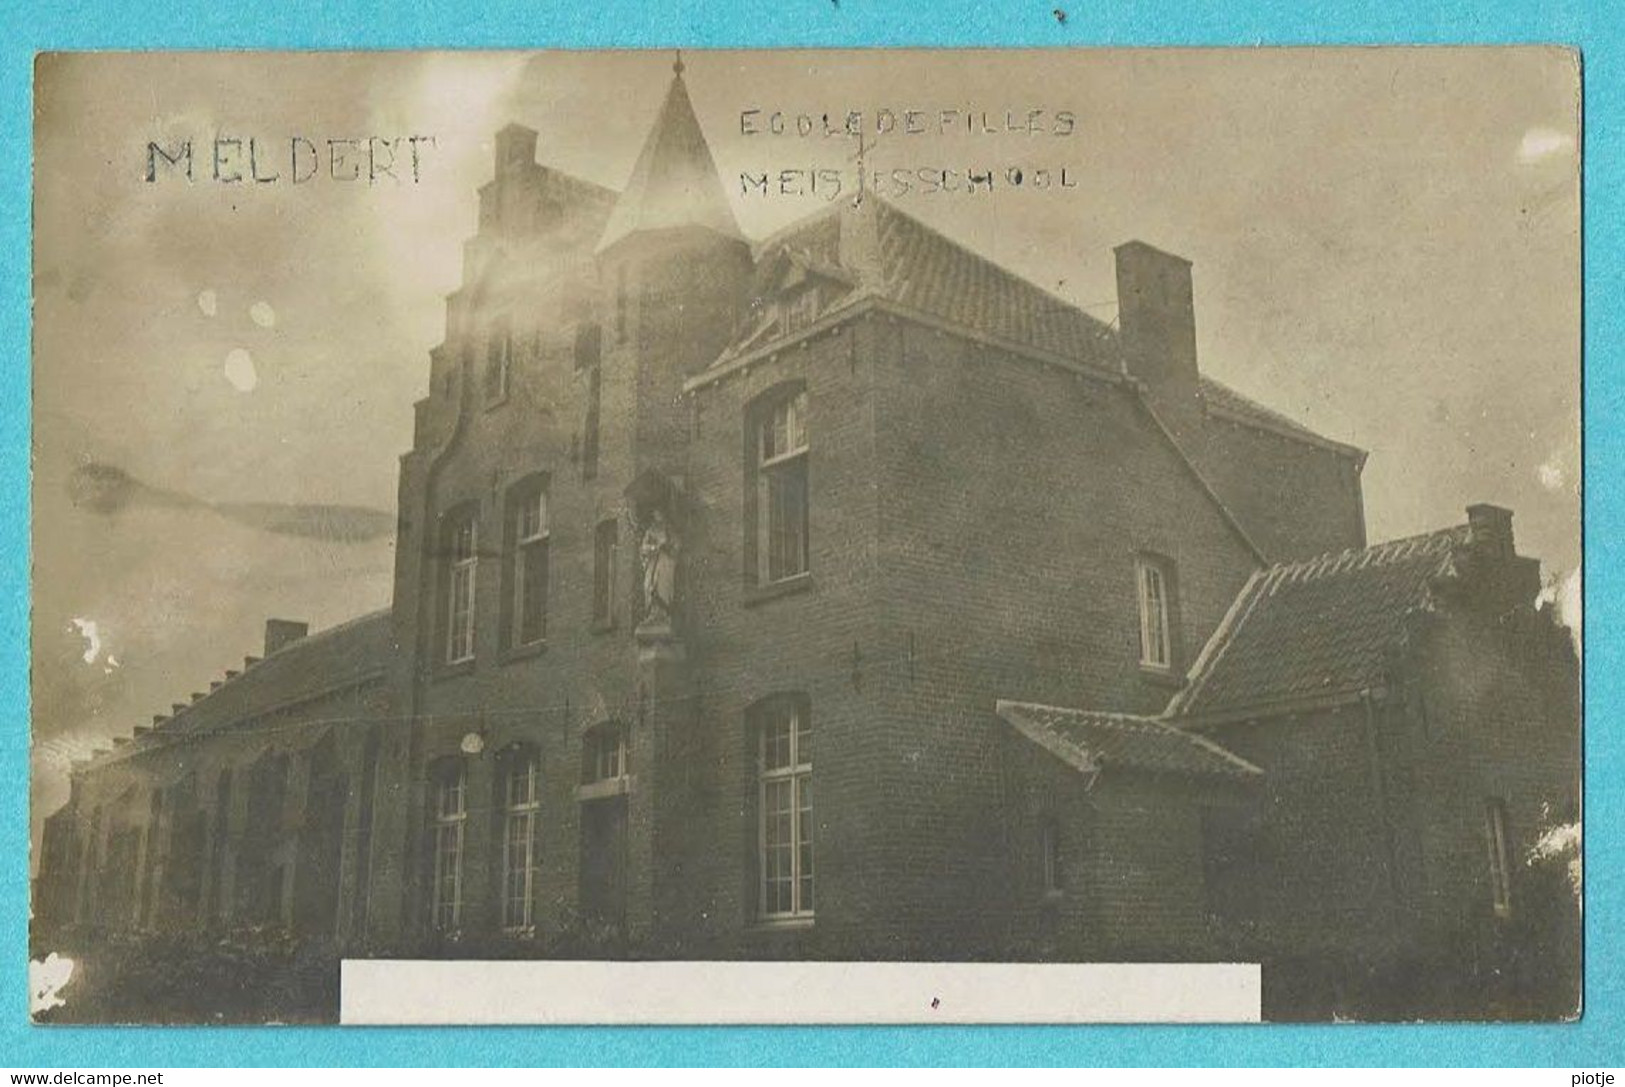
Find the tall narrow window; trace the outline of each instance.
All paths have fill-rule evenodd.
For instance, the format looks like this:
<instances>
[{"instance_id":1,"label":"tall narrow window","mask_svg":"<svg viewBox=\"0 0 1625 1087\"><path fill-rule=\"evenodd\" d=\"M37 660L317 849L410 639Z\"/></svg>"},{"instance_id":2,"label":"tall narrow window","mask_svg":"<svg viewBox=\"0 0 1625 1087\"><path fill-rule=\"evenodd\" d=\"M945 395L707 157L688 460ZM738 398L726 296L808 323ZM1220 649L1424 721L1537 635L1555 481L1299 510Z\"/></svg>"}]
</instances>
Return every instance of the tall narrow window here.
<instances>
[{"instance_id":1,"label":"tall narrow window","mask_svg":"<svg viewBox=\"0 0 1625 1087\"><path fill-rule=\"evenodd\" d=\"M372 852L374 813L381 748L381 735L379 727L375 725L369 729L363 746L361 786L356 824L356 889L351 905L352 912L351 925L355 934L366 934L369 917L372 879Z\"/></svg>"},{"instance_id":2,"label":"tall narrow window","mask_svg":"<svg viewBox=\"0 0 1625 1087\"><path fill-rule=\"evenodd\" d=\"M580 819L580 843L578 901L583 918L618 928L625 917L628 862L627 730L622 724L610 721L595 726L584 735Z\"/></svg>"},{"instance_id":3,"label":"tall narrow window","mask_svg":"<svg viewBox=\"0 0 1625 1087\"><path fill-rule=\"evenodd\" d=\"M1510 916L1512 908L1511 887L1510 849L1505 804L1497 798L1486 802L1485 812L1486 834L1489 856L1493 910L1498 917Z\"/></svg>"},{"instance_id":4,"label":"tall narrow window","mask_svg":"<svg viewBox=\"0 0 1625 1087\"><path fill-rule=\"evenodd\" d=\"M263 923L277 921L283 918L282 869L278 861L283 846L288 812L287 797L292 764L289 755L266 753L257 760L249 773L248 800L243 838L233 869L239 905L237 912L243 919Z\"/></svg>"},{"instance_id":5,"label":"tall narrow window","mask_svg":"<svg viewBox=\"0 0 1625 1087\"><path fill-rule=\"evenodd\" d=\"M600 327L596 323L584 322L577 326L574 345L574 363L576 371L582 371L599 364L602 351L602 339Z\"/></svg>"},{"instance_id":6,"label":"tall narrow window","mask_svg":"<svg viewBox=\"0 0 1625 1087\"><path fill-rule=\"evenodd\" d=\"M230 913L225 883L228 870L228 839L230 835L233 794L233 771L229 766L220 771L216 781L211 850L208 915L210 919L217 920Z\"/></svg>"},{"instance_id":7,"label":"tall narrow window","mask_svg":"<svg viewBox=\"0 0 1625 1087\"><path fill-rule=\"evenodd\" d=\"M616 571L619 558L618 521L611 518L600 522L595 529L594 552L593 621L595 626L605 629L615 624Z\"/></svg>"},{"instance_id":8,"label":"tall narrow window","mask_svg":"<svg viewBox=\"0 0 1625 1087\"><path fill-rule=\"evenodd\" d=\"M1138 592L1140 636L1140 663L1146 667L1167 670L1173 667L1171 632L1171 573L1169 564L1162 560L1142 555L1136 561Z\"/></svg>"},{"instance_id":9,"label":"tall narrow window","mask_svg":"<svg viewBox=\"0 0 1625 1087\"><path fill-rule=\"evenodd\" d=\"M509 544L507 572L508 589L507 624L507 644L512 647L540 644L546 637L549 582L549 539L548 494L545 479L537 478L517 485L510 494L508 517Z\"/></svg>"},{"instance_id":10,"label":"tall narrow window","mask_svg":"<svg viewBox=\"0 0 1625 1087\"><path fill-rule=\"evenodd\" d=\"M75 920L87 924L97 918L99 877L103 866L99 864L103 825L103 810L100 804L92 808L86 827L87 832L82 848L78 878L80 888L75 915Z\"/></svg>"},{"instance_id":11,"label":"tall narrow window","mask_svg":"<svg viewBox=\"0 0 1625 1087\"><path fill-rule=\"evenodd\" d=\"M798 699L774 699L763 712L757 729L758 755L759 914L765 921L811 918L814 911L813 823L812 814L812 768L810 744L810 715Z\"/></svg>"},{"instance_id":12,"label":"tall narrow window","mask_svg":"<svg viewBox=\"0 0 1625 1087\"><path fill-rule=\"evenodd\" d=\"M586 402L581 455L581 470L583 480L595 479L597 472L601 439L602 366L594 365L585 370L586 392Z\"/></svg>"},{"instance_id":13,"label":"tall narrow window","mask_svg":"<svg viewBox=\"0 0 1625 1087\"><path fill-rule=\"evenodd\" d=\"M504 810L502 888L502 926L509 931L522 931L532 927L535 882L537 870L536 847L540 803L539 780L539 760L533 752L519 748L506 762L503 777Z\"/></svg>"},{"instance_id":14,"label":"tall narrow window","mask_svg":"<svg viewBox=\"0 0 1625 1087\"><path fill-rule=\"evenodd\" d=\"M477 530L475 512L470 509L452 516L446 527L444 538L444 560L446 564L446 632L445 659L447 663L458 663L472 659L474 655L474 597L477 560Z\"/></svg>"},{"instance_id":15,"label":"tall narrow window","mask_svg":"<svg viewBox=\"0 0 1625 1087\"><path fill-rule=\"evenodd\" d=\"M756 475L756 532L757 578L759 583L771 583L795 577L808 572L808 439L805 425L806 393L801 391L772 401L760 411L754 426L754 447Z\"/></svg>"},{"instance_id":16,"label":"tall narrow window","mask_svg":"<svg viewBox=\"0 0 1625 1087\"><path fill-rule=\"evenodd\" d=\"M505 316L494 322L487 344L486 363L484 374L484 390L486 403L491 406L508 398L511 377L513 343L510 322Z\"/></svg>"},{"instance_id":17,"label":"tall narrow window","mask_svg":"<svg viewBox=\"0 0 1625 1087\"><path fill-rule=\"evenodd\" d=\"M167 823L165 818L164 789L156 789L149 795L149 815L145 833L145 846L143 864L139 874L141 882L135 909L135 920L138 925L155 923L161 911L161 892L165 864Z\"/></svg>"},{"instance_id":18,"label":"tall narrow window","mask_svg":"<svg viewBox=\"0 0 1625 1087\"><path fill-rule=\"evenodd\" d=\"M617 342L622 342L626 339L628 320L628 298L627 267L624 263L617 266L616 277L615 310L615 332Z\"/></svg>"},{"instance_id":19,"label":"tall narrow window","mask_svg":"<svg viewBox=\"0 0 1625 1087\"><path fill-rule=\"evenodd\" d=\"M466 818L466 772L462 760L452 760L440 765L434 780L433 801L433 882L431 896L431 916L434 927L442 931L454 931L461 923L463 862Z\"/></svg>"},{"instance_id":20,"label":"tall narrow window","mask_svg":"<svg viewBox=\"0 0 1625 1087\"><path fill-rule=\"evenodd\" d=\"M1053 819L1048 819L1043 823L1040 833L1040 847L1042 870L1042 890L1047 895L1059 894L1063 888L1059 824Z\"/></svg>"}]
</instances>

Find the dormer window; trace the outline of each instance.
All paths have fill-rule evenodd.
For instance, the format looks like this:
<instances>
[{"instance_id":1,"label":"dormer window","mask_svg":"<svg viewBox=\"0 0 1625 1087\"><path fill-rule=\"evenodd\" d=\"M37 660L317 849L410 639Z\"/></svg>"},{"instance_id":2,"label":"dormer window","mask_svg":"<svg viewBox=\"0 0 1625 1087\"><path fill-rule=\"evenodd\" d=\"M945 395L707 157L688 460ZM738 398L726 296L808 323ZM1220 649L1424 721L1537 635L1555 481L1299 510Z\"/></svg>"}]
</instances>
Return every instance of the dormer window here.
<instances>
[{"instance_id":1,"label":"dormer window","mask_svg":"<svg viewBox=\"0 0 1625 1087\"><path fill-rule=\"evenodd\" d=\"M805 287L781 298L777 305L781 333L788 335L802 330L812 324L818 316L818 293L815 287Z\"/></svg>"}]
</instances>

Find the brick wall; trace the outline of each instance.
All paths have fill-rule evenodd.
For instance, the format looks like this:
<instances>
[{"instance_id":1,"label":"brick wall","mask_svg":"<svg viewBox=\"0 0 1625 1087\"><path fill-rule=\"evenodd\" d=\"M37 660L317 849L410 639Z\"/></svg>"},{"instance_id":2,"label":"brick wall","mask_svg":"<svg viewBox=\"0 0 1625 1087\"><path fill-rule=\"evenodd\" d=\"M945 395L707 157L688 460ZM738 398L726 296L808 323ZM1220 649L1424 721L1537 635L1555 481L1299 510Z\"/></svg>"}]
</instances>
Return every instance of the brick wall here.
<instances>
[{"instance_id":1,"label":"brick wall","mask_svg":"<svg viewBox=\"0 0 1625 1087\"><path fill-rule=\"evenodd\" d=\"M1567 631L1528 608L1498 613L1458 604L1421 621L1425 634L1408 676L1406 714L1396 718L1395 758L1404 768L1401 785L1410 847L1410 881L1424 938L1437 938L1463 923L1493 923L1486 803L1494 799L1504 804L1513 872L1513 913L1518 913L1518 882L1529 850L1543 830L1578 818L1580 751L1577 665Z\"/></svg>"},{"instance_id":2,"label":"brick wall","mask_svg":"<svg viewBox=\"0 0 1625 1087\"><path fill-rule=\"evenodd\" d=\"M1010 958L1046 961L1167 961L1213 959L1218 951L1203 874L1203 819L1212 808L1233 809L1249 800L1250 787L1155 776L1120 768L1093 777L1082 774L1008 729L1000 742L1003 771L1006 861L999 912L1006 930L1002 945ZM1045 891L1043 850L1046 823L1055 835L1060 873L1058 891Z\"/></svg>"},{"instance_id":3,"label":"brick wall","mask_svg":"<svg viewBox=\"0 0 1625 1087\"><path fill-rule=\"evenodd\" d=\"M1382 719L1359 702L1345 707L1225 725L1209 733L1214 740L1265 771L1250 847L1239 856L1223 858L1233 869L1234 888L1248 899L1241 907L1224 910L1242 925L1236 934L1252 954L1340 954L1352 949L1372 950L1384 946L1401 911L1390 882L1389 837L1382 818L1384 804L1373 736L1382 726Z\"/></svg>"},{"instance_id":4,"label":"brick wall","mask_svg":"<svg viewBox=\"0 0 1625 1087\"><path fill-rule=\"evenodd\" d=\"M1443 993L1483 964L1467 962L1472 944L1485 949L1519 917L1518 886L1528 878L1527 854L1540 833L1577 812L1579 773L1578 671L1567 632L1530 607L1484 608L1465 593L1413 613L1389 661L1389 682L1367 703L1224 725L1211 736L1265 771L1265 789L1239 856L1207 859L1229 863L1243 922L1233 933L1247 953L1264 957L1284 995L1265 996L1277 1014L1306 1015L1323 1000L1328 1013L1343 998L1358 1006L1406 1008L1400 982ZM1513 900L1513 917L1495 916L1486 803L1492 799L1506 807ZM1383 973L1393 969L1460 971L1459 976L1413 977ZM1349 998L1373 978L1385 978L1377 992Z\"/></svg>"},{"instance_id":5,"label":"brick wall","mask_svg":"<svg viewBox=\"0 0 1625 1087\"><path fill-rule=\"evenodd\" d=\"M225 731L197 739L180 738L104 764L77 777L68 810L73 821L58 843L63 870L57 877L66 894L42 926L77 924L116 930L181 931L298 918L307 932L353 943L363 941L358 922L342 905L348 895L309 894L316 865L353 889L363 862L348 831L359 823L359 791L345 790L342 807L329 807L321 824L307 794L312 769L358 782L363 772L367 722L387 722L381 684L372 682L279 708L269 708ZM254 811L249 786L254 769L282 757L287 768L280 808ZM251 826L261 832L262 856L252 869L246 856ZM267 874L279 866L283 874L280 896L264 897L274 884ZM339 840L327 839L321 860L315 857L317 832L337 833ZM224 774L233 782L225 791L219 787Z\"/></svg>"},{"instance_id":6,"label":"brick wall","mask_svg":"<svg viewBox=\"0 0 1625 1087\"><path fill-rule=\"evenodd\" d=\"M886 657L913 661L894 670L889 702L895 721L884 757L901 771L887 801L892 820L908 830L892 850L907 878L896 892L916 934L946 932L980 944L993 938L1001 851L994 702L999 697L1126 711L1158 711L1254 566L1251 555L1150 420L1133 391L1003 354L995 349L900 322L880 327L889 364L877 391L879 465L884 493L880 533ZM1175 568L1174 666L1166 676L1141 669L1135 559L1141 552L1165 557ZM945 880L961 889L951 902L932 890Z\"/></svg>"},{"instance_id":7,"label":"brick wall","mask_svg":"<svg viewBox=\"0 0 1625 1087\"><path fill-rule=\"evenodd\" d=\"M877 507L882 498L875 474L873 384L877 353L869 325L857 325L805 343L693 395L694 433L686 475L695 503L686 555L692 626L689 654L696 681L697 777L681 822L696 847L682 852L687 880L675 880L673 924L706 940L722 955L884 955L888 872L874 857L874 843L895 833L877 811L888 787L874 754L886 725L876 693L878 591L876 568ZM756 754L746 715L760 699L785 692L805 695L811 716L815 803L817 927L812 933L769 928L756 924ZM787 594L760 593L747 563L747 409L761 396L790 382L802 382L807 398L810 575Z\"/></svg>"},{"instance_id":8,"label":"brick wall","mask_svg":"<svg viewBox=\"0 0 1625 1087\"><path fill-rule=\"evenodd\" d=\"M1359 463L1348 455L1244 425L1207 412L1186 439L1193 458L1207 480L1271 562L1283 562L1366 545Z\"/></svg>"},{"instance_id":9,"label":"brick wall","mask_svg":"<svg viewBox=\"0 0 1625 1087\"><path fill-rule=\"evenodd\" d=\"M708 875L688 885L719 889L693 912L720 926L751 920L753 766L744 717L753 700L782 690L808 693L815 727L820 867L816 932L795 944L797 952L896 957L972 957L994 953L1009 936L998 902L1006 861L996 697L1012 697L1124 709L1159 710L1175 681L1140 672L1134 558L1141 549L1171 558L1178 568L1178 675L1253 568L1249 554L1126 388L1085 380L906 323L871 316L694 394L696 429L688 476L704 512L689 573L697 592L694 655L703 719L718 737L714 838L741 844L702 862ZM787 382L806 383L810 440L812 576L804 592L753 603L744 559L745 483L743 420L752 399ZM783 947L764 934L745 940L744 953Z\"/></svg>"}]
</instances>

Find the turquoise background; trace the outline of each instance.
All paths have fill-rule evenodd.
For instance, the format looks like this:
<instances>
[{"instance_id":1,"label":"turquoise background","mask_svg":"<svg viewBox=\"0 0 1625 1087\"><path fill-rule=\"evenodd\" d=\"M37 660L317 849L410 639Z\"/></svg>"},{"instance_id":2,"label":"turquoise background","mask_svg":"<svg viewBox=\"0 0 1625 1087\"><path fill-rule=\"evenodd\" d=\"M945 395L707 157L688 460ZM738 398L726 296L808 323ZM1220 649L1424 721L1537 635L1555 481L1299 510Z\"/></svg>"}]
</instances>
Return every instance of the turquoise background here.
<instances>
[{"instance_id":1,"label":"turquoise background","mask_svg":"<svg viewBox=\"0 0 1625 1087\"><path fill-rule=\"evenodd\" d=\"M596 0L589 4L255 0L239 3L169 0L146 9L112 0L66 0L29 6L11 0L0 7L0 133L0 249L5 263L0 288L0 492L7 499L0 520L0 682L5 790L0 825L9 846L0 869L0 945L10 949L0 984L0 1066L54 1068L250 1065L477 1065L783 1063L805 1064L1404 1065L1442 1064L1592 1067L1625 1065L1621 939L1625 825L1622 646L1607 616L1622 597L1620 549L1613 532L1625 526L1625 436L1619 431L1625 394L1619 347L1625 322L1625 6L1597 0L1543 3L1262 0L1059 0L1067 21L1052 16L1058 0L931 0L648 1ZM55 49L422 49L452 47L1096 46L1532 42L1571 44L1583 51L1585 95L1585 433L1587 638L1586 843L1587 970L1585 1015L1578 1024L1551 1026L1240 1027L359 1029L319 1028L35 1028L27 1020L27 676L31 71L34 52Z\"/></svg>"}]
</instances>

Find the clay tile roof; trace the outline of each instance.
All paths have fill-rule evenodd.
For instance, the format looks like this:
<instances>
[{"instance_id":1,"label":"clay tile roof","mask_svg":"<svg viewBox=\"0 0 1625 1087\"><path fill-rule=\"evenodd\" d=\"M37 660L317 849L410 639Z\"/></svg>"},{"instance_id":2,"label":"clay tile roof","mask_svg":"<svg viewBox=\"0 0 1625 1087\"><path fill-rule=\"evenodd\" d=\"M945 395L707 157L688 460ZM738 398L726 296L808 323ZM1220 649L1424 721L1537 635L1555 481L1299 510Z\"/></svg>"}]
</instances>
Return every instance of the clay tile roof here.
<instances>
[{"instance_id":1,"label":"clay tile roof","mask_svg":"<svg viewBox=\"0 0 1625 1087\"><path fill-rule=\"evenodd\" d=\"M1372 546L1271 567L1253 574L1192 668L1187 685L1168 708L1168 717L1183 717L1237 713L1354 694L1383 683L1386 657L1410 613L1429 607L1431 583L1453 571L1457 548L1468 543L1469 529L1463 525Z\"/></svg>"},{"instance_id":2,"label":"clay tile roof","mask_svg":"<svg viewBox=\"0 0 1625 1087\"><path fill-rule=\"evenodd\" d=\"M883 201L875 201L879 253L887 295L901 304L966 325L995 336L1076 361L1110 365L1115 370L1115 337L1109 326L1072 305L978 255Z\"/></svg>"},{"instance_id":3,"label":"clay tile roof","mask_svg":"<svg viewBox=\"0 0 1625 1087\"><path fill-rule=\"evenodd\" d=\"M833 308L867 297L877 297L957 326L1111 374L1123 371L1117 330L1078 307L986 259L873 194L856 208L845 200L788 225L755 245L759 273L756 291L766 291L782 257L853 287ZM1207 410L1221 418L1364 460L1364 450L1332 440L1204 375L1200 387ZM752 326L718 362L725 363L733 354L757 346L765 329Z\"/></svg>"},{"instance_id":4,"label":"clay tile roof","mask_svg":"<svg viewBox=\"0 0 1625 1087\"><path fill-rule=\"evenodd\" d=\"M1071 709L1001 700L996 704L999 717L1032 741L1083 772L1122 766L1150 772L1252 779L1263 773L1255 766L1212 742L1155 718Z\"/></svg>"},{"instance_id":5,"label":"clay tile roof","mask_svg":"<svg viewBox=\"0 0 1625 1087\"><path fill-rule=\"evenodd\" d=\"M270 709L303 701L381 676L395 647L390 612L382 609L296 640L224 682L202 698L181 708L169 721L141 737L142 742L126 750L162 745L180 735L213 731L253 717Z\"/></svg>"},{"instance_id":6,"label":"clay tile roof","mask_svg":"<svg viewBox=\"0 0 1625 1087\"><path fill-rule=\"evenodd\" d=\"M872 195L856 208L844 202L783 229L757 246L762 257L781 251L845 269L858 288L852 297L879 296L896 304L1009 343L1115 373L1120 370L1115 333L1111 326L961 245L880 198Z\"/></svg>"},{"instance_id":7,"label":"clay tile roof","mask_svg":"<svg viewBox=\"0 0 1625 1087\"><path fill-rule=\"evenodd\" d=\"M1287 416L1266 407L1211 378L1202 375L1200 379L1200 392L1209 411L1247 425L1286 436L1299 438L1315 444L1335 447L1349 455L1358 456L1363 452L1354 446L1331 441Z\"/></svg>"}]
</instances>

